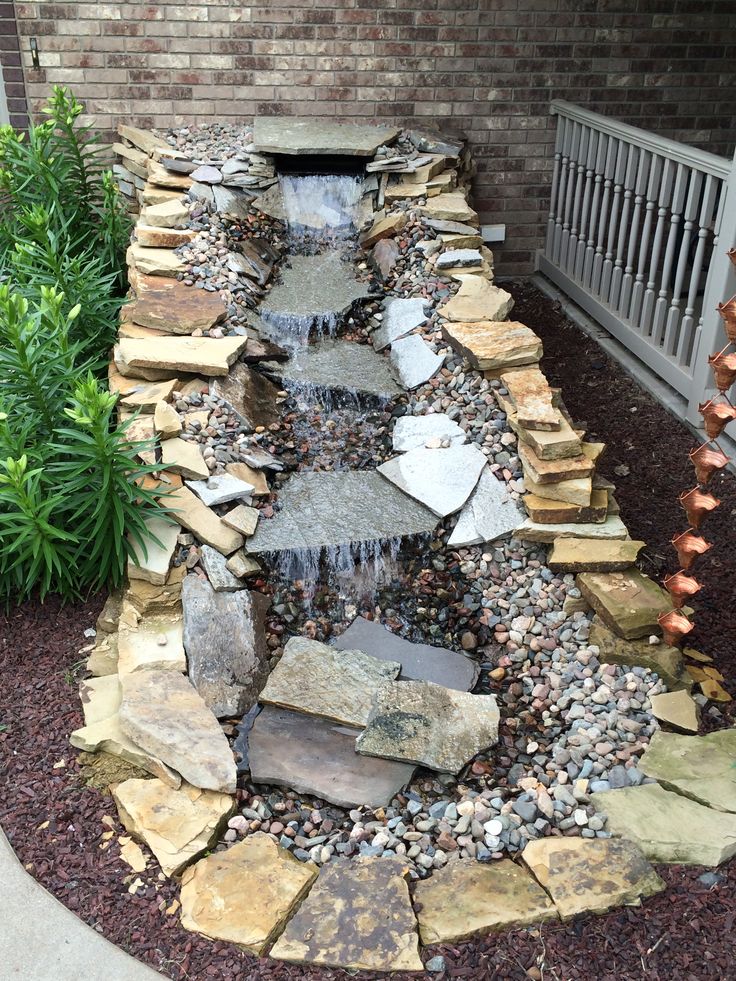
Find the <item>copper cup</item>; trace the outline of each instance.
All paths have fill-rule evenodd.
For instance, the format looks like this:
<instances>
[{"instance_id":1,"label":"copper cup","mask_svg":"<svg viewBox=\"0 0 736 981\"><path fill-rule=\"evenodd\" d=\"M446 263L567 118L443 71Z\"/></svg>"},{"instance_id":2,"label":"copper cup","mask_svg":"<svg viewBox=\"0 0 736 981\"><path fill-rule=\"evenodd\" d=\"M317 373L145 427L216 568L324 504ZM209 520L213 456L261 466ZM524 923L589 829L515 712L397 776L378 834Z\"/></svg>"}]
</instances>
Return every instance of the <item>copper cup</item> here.
<instances>
[{"instance_id":1,"label":"copper cup","mask_svg":"<svg viewBox=\"0 0 736 981\"><path fill-rule=\"evenodd\" d=\"M716 471L721 469L729 463L729 458L717 447L713 448L704 443L694 450L690 450L689 457L695 469L697 482L703 486L708 483Z\"/></svg>"},{"instance_id":2,"label":"copper cup","mask_svg":"<svg viewBox=\"0 0 736 981\"><path fill-rule=\"evenodd\" d=\"M726 254L730 259L734 266L736 266L736 248L731 248Z\"/></svg>"},{"instance_id":3,"label":"copper cup","mask_svg":"<svg viewBox=\"0 0 736 981\"><path fill-rule=\"evenodd\" d=\"M664 641L671 646L676 646L686 634L693 630L693 625L687 617L678 610L672 610L667 613L661 614L657 617L660 627L662 628Z\"/></svg>"},{"instance_id":4,"label":"copper cup","mask_svg":"<svg viewBox=\"0 0 736 981\"><path fill-rule=\"evenodd\" d=\"M684 571L688 571L691 568L698 557L708 551L712 546L703 538L687 531L672 539L671 543L677 554L679 562Z\"/></svg>"},{"instance_id":5,"label":"copper cup","mask_svg":"<svg viewBox=\"0 0 736 981\"><path fill-rule=\"evenodd\" d=\"M683 492L678 498L681 505L686 512L689 524L695 529L699 529L702 522L708 515L712 511L719 506L720 501L712 495L701 491L697 486L688 492Z\"/></svg>"},{"instance_id":6,"label":"copper cup","mask_svg":"<svg viewBox=\"0 0 736 981\"><path fill-rule=\"evenodd\" d=\"M699 411L704 420L704 426L706 433L711 440L717 438L725 427L736 418L736 408L727 402L716 402L714 398L707 402L699 405Z\"/></svg>"},{"instance_id":7,"label":"copper cup","mask_svg":"<svg viewBox=\"0 0 736 981\"><path fill-rule=\"evenodd\" d=\"M736 380L736 353L725 355L722 351L712 355L708 359L709 363L713 370L716 386L721 392L725 392L733 385Z\"/></svg>"},{"instance_id":8,"label":"copper cup","mask_svg":"<svg viewBox=\"0 0 736 981\"><path fill-rule=\"evenodd\" d=\"M700 590L701 586L694 577L689 576L680 571L664 578L664 585L672 598L675 608L680 609L684 604L688 600Z\"/></svg>"},{"instance_id":9,"label":"copper cup","mask_svg":"<svg viewBox=\"0 0 736 981\"><path fill-rule=\"evenodd\" d=\"M729 342L733 343L736 342L736 296L725 303L718 304L717 309L723 321L724 329Z\"/></svg>"}]
</instances>

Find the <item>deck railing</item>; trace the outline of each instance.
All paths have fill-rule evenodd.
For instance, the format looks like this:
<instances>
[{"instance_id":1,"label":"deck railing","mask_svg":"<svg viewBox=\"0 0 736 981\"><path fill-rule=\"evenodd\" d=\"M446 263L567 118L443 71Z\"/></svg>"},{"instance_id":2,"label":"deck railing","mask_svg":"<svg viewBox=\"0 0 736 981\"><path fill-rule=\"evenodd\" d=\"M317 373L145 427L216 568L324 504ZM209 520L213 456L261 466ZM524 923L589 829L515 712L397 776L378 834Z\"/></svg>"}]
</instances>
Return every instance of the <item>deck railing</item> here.
<instances>
[{"instance_id":1,"label":"deck railing","mask_svg":"<svg viewBox=\"0 0 736 981\"><path fill-rule=\"evenodd\" d=\"M725 252L736 244L736 163L622 123L563 101L554 101L550 110L558 117L550 210L545 245L539 256L539 269L680 395L687 402L686 418L697 425L701 421L696 408L711 384L707 355L723 347L724 339L716 306L736 291L736 283Z\"/></svg>"}]
</instances>

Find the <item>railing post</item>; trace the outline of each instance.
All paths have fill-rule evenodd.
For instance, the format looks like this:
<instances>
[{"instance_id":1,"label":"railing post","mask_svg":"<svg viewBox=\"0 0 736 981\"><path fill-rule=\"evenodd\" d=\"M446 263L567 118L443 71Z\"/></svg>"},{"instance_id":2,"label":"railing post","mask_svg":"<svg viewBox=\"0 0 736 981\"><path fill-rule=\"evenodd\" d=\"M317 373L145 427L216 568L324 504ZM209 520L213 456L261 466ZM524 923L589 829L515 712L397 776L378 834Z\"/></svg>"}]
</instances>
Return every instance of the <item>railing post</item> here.
<instances>
[{"instance_id":1,"label":"railing post","mask_svg":"<svg viewBox=\"0 0 736 981\"><path fill-rule=\"evenodd\" d=\"M698 405L708 399L716 392L708 359L709 355L722 349L727 342L716 306L729 299L736 291L736 272L726 253L736 246L736 153L734 155L729 176L724 183L714 240L712 255L704 292L701 322L696 334L693 356L693 379L686 417L691 424L702 426L702 419L698 411Z\"/></svg>"}]
</instances>

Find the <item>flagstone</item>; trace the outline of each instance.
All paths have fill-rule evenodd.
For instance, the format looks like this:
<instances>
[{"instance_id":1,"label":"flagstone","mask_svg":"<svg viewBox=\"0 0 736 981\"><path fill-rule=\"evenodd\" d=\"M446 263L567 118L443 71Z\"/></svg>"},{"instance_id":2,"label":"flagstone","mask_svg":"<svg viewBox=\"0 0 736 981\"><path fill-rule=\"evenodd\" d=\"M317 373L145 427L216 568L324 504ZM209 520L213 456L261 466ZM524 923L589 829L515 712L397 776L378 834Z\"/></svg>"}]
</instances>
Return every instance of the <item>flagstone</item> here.
<instances>
[{"instance_id":1,"label":"flagstone","mask_svg":"<svg viewBox=\"0 0 736 981\"><path fill-rule=\"evenodd\" d=\"M260 514L257 508L249 507L244 505L240 505L224 515L222 519L227 526L232 528L237 531L245 537L252 536L256 529Z\"/></svg>"},{"instance_id":2,"label":"flagstone","mask_svg":"<svg viewBox=\"0 0 736 981\"><path fill-rule=\"evenodd\" d=\"M210 585L216 592L230 592L242 590L242 582L227 569L227 561L224 555L208 545L201 545L200 550L200 563L205 572Z\"/></svg>"},{"instance_id":3,"label":"flagstone","mask_svg":"<svg viewBox=\"0 0 736 981\"><path fill-rule=\"evenodd\" d=\"M373 333L371 337L372 344L376 351L381 351L394 341L404 336L425 323L427 319L424 299L418 298L390 298L384 303L383 319L380 326Z\"/></svg>"},{"instance_id":4,"label":"flagstone","mask_svg":"<svg viewBox=\"0 0 736 981\"><path fill-rule=\"evenodd\" d=\"M248 736L248 752L251 781L257 784L284 786L292 793L307 794L343 807L367 806L376 808L388 806L392 800L411 779L415 769L413 765L363 756L355 751L355 742L359 729L296 712L267 705L257 716ZM286 744L290 751L283 752Z\"/></svg>"},{"instance_id":5,"label":"flagstone","mask_svg":"<svg viewBox=\"0 0 736 981\"><path fill-rule=\"evenodd\" d=\"M216 549L226 556L243 546L243 539L241 535L225 525L220 518L185 486L172 491L167 499L167 506L171 509L179 523L189 530L201 541Z\"/></svg>"},{"instance_id":6,"label":"flagstone","mask_svg":"<svg viewBox=\"0 0 736 981\"><path fill-rule=\"evenodd\" d=\"M562 920L567 921L584 913L602 914L621 905L638 906L642 900L663 891L666 887L634 842L618 839L598 839L545 837L528 842L522 854L523 860L552 899Z\"/></svg>"},{"instance_id":7,"label":"flagstone","mask_svg":"<svg viewBox=\"0 0 736 981\"><path fill-rule=\"evenodd\" d=\"M510 365L526 366L538 362L542 355L542 344L537 335L523 324L513 321L493 321L489 319L477 319L473 321L467 319L459 322L447 322L442 325L442 333L457 352L468 358L471 365L478 370L485 370L497 368L506 368Z\"/></svg>"},{"instance_id":8,"label":"flagstone","mask_svg":"<svg viewBox=\"0 0 736 981\"><path fill-rule=\"evenodd\" d=\"M216 591L210 583L195 575L185 577L182 589L184 628L183 638L187 656L190 679L207 706L218 718L243 715L255 703L269 673L269 652L266 645L265 616L270 602L263 594L242 589L237 581L238 591Z\"/></svg>"},{"instance_id":9,"label":"flagstone","mask_svg":"<svg viewBox=\"0 0 736 981\"><path fill-rule=\"evenodd\" d=\"M661 614L668 612L673 608L669 594L653 581L635 568L620 572L606 573L584 572L577 576L576 583L583 597L602 619L607 626L620 636L629 640L662 633L657 618ZM612 515L606 522L621 520Z\"/></svg>"},{"instance_id":10,"label":"flagstone","mask_svg":"<svg viewBox=\"0 0 736 981\"><path fill-rule=\"evenodd\" d=\"M304 637L292 637L285 646L283 655L271 673L260 695L261 702L329 719L333 721L356 726L365 725L369 715L373 698L380 687L398 676L401 666L398 662L378 660L358 650L340 650Z\"/></svg>"},{"instance_id":11,"label":"flagstone","mask_svg":"<svg viewBox=\"0 0 736 981\"><path fill-rule=\"evenodd\" d=\"M86 670L95 677L117 675L117 663L118 659L117 642L117 630L101 636L88 656L86 663Z\"/></svg>"},{"instance_id":12,"label":"flagstone","mask_svg":"<svg viewBox=\"0 0 736 981\"><path fill-rule=\"evenodd\" d=\"M616 515L608 515L603 522L559 524L537 524L529 518L518 524L514 531L514 536L524 541L550 543L562 538L585 539L603 541L628 539L628 531L622 520Z\"/></svg>"},{"instance_id":13,"label":"flagstone","mask_svg":"<svg viewBox=\"0 0 736 981\"><path fill-rule=\"evenodd\" d=\"M131 277L131 283L137 298L124 308L126 314L134 323L173 335L189 335L195 330L209 330L227 317L227 307L219 294L189 286L175 279L138 274Z\"/></svg>"},{"instance_id":14,"label":"flagstone","mask_svg":"<svg viewBox=\"0 0 736 981\"><path fill-rule=\"evenodd\" d=\"M146 248L137 243L133 243L127 250L126 259L128 265L133 267L136 271L150 276L169 277L175 277L178 273L186 271L186 263L170 249L158 248Z\"/></svg>"},{"instance_id":15,"label":"flagstone","mask_svg":"<svg viewBox=\"0 0 736 981\"><path fill-rule=\"evenodd\" d=\"M234 794L236 783L236 769L229 743L215 717L189 680L178 672L149 670L130 674L122 677L122 700L119 712L120 725L124 733L145 751L160 758L192 785L205 789Z\"/></svg>"},{"instance_id":16,"label":"flagstone","mask_svg":"<svg viewBox=\"0 0 736 981\"><path fill-rule=\"evenodd\" d=\"M380 623L358 616L343 633L331 640L331 645L341 650L360 650L374 658L399 663L401 667L400 678L404 679L430 681L450 689L469 691L474 687L480 672L479 664L463 654L449 649L411 642L391 631Z\"/></svg>"},{"instance_id":17,"label":"flagstone","mask_svg":"<svg viewBox=\"0 0 736 981\"><path fill-rule=\"evenodd\" d=\"M536 523L543 524L599 523L605 520L609 510L609 499L608 492L604 490L592 490L590 497L590 503L586 506L555 500L549 500L535 493L528 493L524 496L523 503L532 521ZM545 487L553 487L557 485L541 485Z\"/></svg>"},{"instance_id":18,"label":"flagstone","mask_svg":"<svg viewBox=\"0 0 736 981\"><path fill-rule=\"evenodd\" d=\"M156 205L173 201L179 201L182 196L182 190L168 189L159 187L152 183L148 182L140 193L140 204L147 206Z\"/></svg>"},{"instance_id":19,"label":"flagstone","mask_svg":"<svg viewBox=\"0 0 736 981\"><path fill-rule=\"evenodd\" d=\"M267 496L270 492L267 480L263 471L252 467L245 463L240 462L238 463L226 464L226 473L231 475L253 486L252 496L256 497L263 496Z\"/></svg>"},{"instance_id":20,"label":"flagstone","mask_svg":"<svg viewBox=\"0 0 736 981\"><path fill-rule=\"evenodd\" d=\"M648 638L637 640L625 640L610 630L596 615L591 624L588 644L597 646L600 652L599 657L600 662L625 666L640 666L656 673L670 689L681 688L684 684L689 689L690 683L684 670L682 655L679 649L670 646L661 641L657 644L651 644Z\"/></svg>"},{"instance_id":21,"label":"flagstone","mask_svg":"<svg viewBox=\"0 0 736 981\"><path fill-rule=\"evenodd\" d=\"M646 542L633 540L603 541L592 538L565 538L557 537L548 555L547 563L553 571L578 572L601 572L622 571L634 564L640 550L645 546Z\"/></svg>"},{"instance_id":22,"label":"flagstone","mask_svg":"<svg viewBox=\"0 0 736 981\"><path fill-rule=\"evenodd\" d=\"M646 750L640 760L639 767L646 775L659 781L665 789L674 791L718 811L736 812L736 769L733 764L736 757L736 728L731 728L699 736L682 735L660 731L655 732Z\"/></svg>"},{"instance_id":23,"label":"flagstone","mask_svg":"<svg viewBox=\"0 0 736 981\"><path fill-rule=\"evenodd\" d=\"M258 574L262 571L261 567L258 561L247 555L243 550L239 550L230 556L226 562L226 570L239 579Z\"/></svg>"},{"instance_id":24,"label":"flagstone","mask_svg":"<svg viewBox=\"0 0 736 981\"><path fill-rule=\"evenodd\" d=\"M401 231L406 224L407 220L406 212L398 211L390 214L377 217L369 229L361 234L359 240L361 246L365 249L369 248L380 241L394 236Z\"/></svg>"},{"instance_id":25,"label":"flagstone","mask_svg":"<svg viewBox=\"0 0 736 981\"><path fill-rule=\"evenodd\" d=\"M116 365L121 374L148 377L148 372L155 372L159 381L162 374L168 376L173 373L182 372L212 376L228 375L230 366L244 349L248 339L240 336L219 338L180 336L169 337L138 339L121 339L117 347Z\"/></svg>"},{"instance_id":26,"label":"flagstone","mask_svg":"<svg viewBox=\"0 0 736 981\"><path fill-rule=\"evenodd\" d=\"M455 233L453 234L443 233L439 235L440 241L446 246L450 248L459 248L480 249L483 245L483 239L476 228L466 233ZM446 224L454 224L450 222Z\"/></svg>"},{"instance_id":27,"label":"flagstone","mask_svg":"<svg viewBox=\"0 0 736 981\"><path fill-rule=\"evenodd\" d=\"M475 487L486 462L485 457L475 444L464 444L438 449L416 448L377 467L378 472L411 497L419 501L441 518L457 511L464 505Z\"/></svg>"},{"instance_id":28,"label":"flagstone","mask_svg":"<svg viewBox=\"0 0 736 981\"><path fill-rule=\"evenodd\" d=\"M267 835L259 832L245 838L224 851L215 852L185 870L182 877L181 900L181 925L186 929L213 939L233 943L258 956L265 953L303 899L319 872L313 865L300 862Z\"/></svg>"},{"instance_id":29,"label":"flagstone","mask_svg":"<svg viewBox=\"0 0 736 981\"><path fill-rule=\"evenodd\" d=\"M200 479L209 477L209 470L198 444L175 437L167 439L161 441L161 461L166 468L172 472L180 474L187 478Z\"/></svg>"},{"instance_id":30,"label":"flagstone","mask_svg":"<svg viewBox=\"0 0 736 981\"><path fill-rule=\"evenodd\" d=\"M507 414L507 420L511 429L516 433L520 440L530 448L538 459L545 461L554 461L580 456L582 452L582 431L573 428L561 413L557 412L559 419L559 427L557 431L527 430L519 423L515 413Z\"/></svg>"},{"instance_id":31,"label":"flagstone","mask_svg":"<svg viewBox=\"0 0 736 981\"><path fill-rule=\"evenodd\" d=\"M340 123L324 118L301 117L257 116L254 122L253 136L256 152L268 154L347 156L373 156L380 145L393 143L401 131L397 127L379 126L357 123Z\"/></svg>"},{"instance_id":32,"label":"flagstone","mask_svg":"<svg viewBox=\"0 0 736 981\"><path fill-rule=\"evenodd\" d=\"M371 972L424 971L419 952L416 920L412 909L406 877L408 871L405 862L396 856L379 858L335 859L323 868L316 882L272 949L271 957L288 962Z\"/></svg>"},{"instance_id":33,"label":"flagstone","mask_svg":"<svg viewBox=\"0 0 736 981\"><path fill-rule=\"evenodd\" d=\"M633 841L650 861L716 867L736 855L736 816L712 809L678 793L673 793L656 783L642 785L596 793L591 796L592 805L607 816L606 828L615 836Z\"/></svg>"},{"instance_id":34,"label":"flagstone","mask_svg":"<svg viewBox=\"0 0 736 981\"><path fill-rule=\"evenodd\" d=\"M471 208L461 191L440 193L436 198L430 199L419 209L421 213L431 219L446 221L458 222L478 227L478 214Z\"/></svg>"},{"instance_id":35,"label":"flagstone","mask_svg":"<svg viewBox=\"0 0 736 981\"><path fill-rule=\"evenodd\" d=\"M458 445L466 442L467 437L464 430L448 416L442 413L430 413L422 416L405 415L396 419L392 435L392 447L395 452L405 452L409 450L426 446L427 442L434 439L449 440L451 445Z\"/></svg>"},{"instance_id":36,"label":"flagstone","mask_svg":"<svg viewBox=\"0 0 736 981\"><path fill-rule=\"evenodd\" d=\"M356 740L356 748L360 753L414 763L442 772L456 773L477 754L498 742L499 712L494 695L477 695L450 689L426 681L388 681L376 691L365 729Z\"/></svg>"},{"instance_id":37,"label":"flagstone","mask_svg":"<svg viewBox=\"0 0 736 981\"><path fill-rule=\"evenodd\" d=\"M259 426L270 426L280 419L277 401L279 388L263 374L242 362L237 362L226 377L216 379L213 388L213 394L226 401L240 418L242 424L252 430Z\"/></svg>"},{"instance_id":38,"label":"flagstone","mask_svg":"<svg viewBox=\"0 0 736 981\"><path fill-rule=\"evenodd\" d=\"M162 401L157 404L154 411L154 430L161 436L167 438L178 436L182 429L182 422L175 408L171 405Z\"/></svg>"},{"instance_id":39,"label":"flagstone","mask_svg":"<svg viewBox=\"0 0 736 981\"><path fill-rule=\"evenodd\" d=\"M154 513L144 515L145 539L143 546L134 539L130 539L132 553L128 560L127 571L129 579L142 579L159 586L166 582L177 545L177 537L181 530L180 525Z\"/></svg>"},{"instance_id":40,"label":"flagstone","mask_svg":"<svg viewBox=\"0 0 736 981\"><path fill-rule=\"evenodd\" d=\"M482 259L479 251L474 249L447 249L438 256L435 264L437 270L446 270L456 268L469 267L473 267L481 264Z\"/></svg>"},{"instance_id":41,"label":"flagstone","mask_svg":"<svg viewBox=\"0 0 736 981\"><path fill-rule=\"evenodd\" d=\"M282 364L269 364L267 370L299 396L303 386L309 391L310 387L344 390L388 400L402 393L389 361L371 347L342 339L328 339L310 345L305 349L297 351L293 358Z\"/></svg>"},{"instance_id":42,"label":"flagstone","mask_svg":"<svg viewBox=\"0 0 736 981\"><path fill-rule=\"evenodd\" d=\"M441 367L445 359L445 355L435 353L431 347L418 335L411 335L395 341L391 344L390 360L397 372L403 386L408 389L413 389L423 384L433 377Z\"/></svg>"},{"instance_id":43,"label":"flagstone","mask_svg":"<svg viewBox=\"0 0 736 981\"><path fill-rule=\"evenodd\" d=\"M149 159L148 164L148 176L151 183L164 188L185 191L191 187L192 181L189 176L176 173L169 170L153 159Z\"/></svg>"},{"instance_id":44,"label":"flagstone","mask_svg":"<svg viewBox=\"0 0 736 981\"><path fill-rule=\"evenodd\" d=\"M163 228L156 226L150 226L139 221L136 225L134 231L136 241L139 246L147 248L156 248L175 249L192 241L198 234L195 230L185 229Z\"/></svg>"},{"instance_id":45,"label":"flagstone","mask_svg":"<svg viewBox=\"0 0 736 981\"><path fill-rule=\"evenodd\" d=\"M223 474L213 474L205 480L193 480L187 481L187 486L196 493L205 505L211 507L239 500L250 499L254 488L252 484L241 479L230 473Z\"/></svg>"},{"instance_id":46,"label":"flagstone","mask_svg":"<svg viewBox=\"0 0 736 981\"><path fill-rule=\"evenodd\" d=\"M477 276L468 275L458 277L462 285L456 294L441 305L437 311L439 316L462 325L458 331L446 324L442 326L449 341L456 339L462 352L466 354L465 345L469 351L468 355L474 367L485 368L504 367L509 364L525 364L539 359L531 356L533 350L539 350L541 356L541 341L527 328L531 337L519 330L520 324L511 324L504 337L500 330L488 330L488 325L506 321L514 305L514 300L508 292ZM486 330L478 329L481 323Z\"/></svg>"},{"instance_id":47,"label":"flagstone","mask_svg":"<svg viewBox=\"0 0 736 981\"><path fill-rule=\"evenodd\" d=\"M505 481L497 479L488 468L484 468L475 489L459 515L457 523L448 540L448 546L459 547L495 541L510 534L517 528L521 515L518 507L510 495L509 488Z\"/></svg>"},{"instance_id":48,"label":"flagstone","mask_svg":"<svg viewBox=\"0 0 736 981\"><path fill-rule=\"evenodd\" d=\"M414 896L421 940L423 944L452 943L495 931L518 928L557 918L555 907L545 892L523 867L507 859L487 865L471 860L460 860L437 871L428 879L417 883Z\"/></svg>"},{"instance_id":49,"label":"flagstone","mask_svg":"<svg viewBox=\"0 0 736 981\"><path fill-rule=\"evenodd\" d=\"M150 132L146 130L123 123L118 123L117 128L117 132L121 137L129 142L142 151L148 156L156 149L170 149L166 141Z\"/></svg>"},{"instance_id":50,"label":"flagstone","mask_svg":"<svg viewBox=\"0 0 736 981\"><path fill-rule=\"evenodd\" d=\"M128 409L140 409L142 413L154 413L157 405L162 402L166 403L171 397L178 384L177 378L158 382L142 382L138 384L131 384L126 390L125 394L121 396L119 404Z\"/></svg>"},{"instance_id":51,"label":"flagstone","mask_svg":"<svg viewBox=\"0 0 736 981\"><path fill-rule=\"evenodd\" d=\"M576 456L547 460L541 459L534 451L532 447L520 442L517 447L524 471L526 480L527 473L536 484L546 484L557 483L583 477L590 477L594 470L594 462L589 455L583 452ZM589 444L581 443L582 450Z\"/></svg>"},{"instance_id":52,"label":"flagstone","mask_svg":"<svg viewBox=\"0 0 736 981\"><path fill-rule=\"evenodd\" d=\"M536 481L527 467L524 471L524 486L528 492L538 498L564 504L576 505L583 508L590 507L592 502L593 480L591 476L573 478L551 482Z\"/></svg>"},{"instance_id":53,"label":"flagstone","mask_svg":"<svg viewBox=\"0 0 736 981\"><path fill-rule=\"evenodd\" d=\"M217 841L219 833L235 807L235 800L229 795L199 789L183 783L177 791L157 779L129 779L112 788L112 792L122 824L131 835L145 843L159 863L166 876L177 876L193 861Z\"/></svg>"},{"instance_id":54,"label":"flagstone","mask_svg":"<svg viewBox=\"0 0 736 981\"><path fill-rule=\"evenodd\" d=\"M508 391L509 396L515 407L519 424L528 430L553 431L560 429L560 414L553 404L552 392L545 376L536 366L500 376L501 380Z\"/></svg>"},{"instance_id":55,"label":"flagstone","mask_svg":"<svg viewBox=\"0 0 736 981\"><path fill-rule=\"evenodd\" d=\"M177 198L154 205L150 205L142 210L140 218L150 226L165 228L175 228L186 225L189 219L189 209L185 200L181 196Z\"/></svg>"},{"instance_id":56,"label":"flagstone","mask_svg":"<svg viewBox=\"0 0 736 981\"><path fill-rule=\"evenodd\" d=\"M657 720L683 732L696 733L699 728L699 707L688 691L682 690L672 692L668 692L650 696L651 708L652 713Z\"/></svg>"},{"instance_id":57,"label":"flagstone","mask_svg":"<svg viewBox=\"0 0 736 981\"><path fill-rule=\"evenodd\" d=\"M141 617L130 603L124 602L118 633L118 672L121 677L134 672L151 670L185 672L188 667L184 651L182 618L176 614L158 614Z\"/></svg>"}]
</instances>

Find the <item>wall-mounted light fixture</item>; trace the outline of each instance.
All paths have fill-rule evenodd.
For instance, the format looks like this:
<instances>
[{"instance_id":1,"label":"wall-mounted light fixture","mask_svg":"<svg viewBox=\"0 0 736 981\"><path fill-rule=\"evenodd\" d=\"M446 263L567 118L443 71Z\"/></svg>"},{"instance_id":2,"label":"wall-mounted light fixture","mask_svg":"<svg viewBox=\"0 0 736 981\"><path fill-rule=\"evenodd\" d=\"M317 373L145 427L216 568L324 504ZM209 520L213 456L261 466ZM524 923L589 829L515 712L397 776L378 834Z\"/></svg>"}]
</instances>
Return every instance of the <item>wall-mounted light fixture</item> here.
<instances>
[{"instance_id":1,"label":"wall-mounted light fixture","mask_svg":"<svg viewBox=\"0 0 736 981\"><path fill-rule=\"evenodd\" d=\"M33 69L39 69L40 67L39 56L37 39L34 37L30 37L30 47Z\"/></svg>"}]
</instances>

